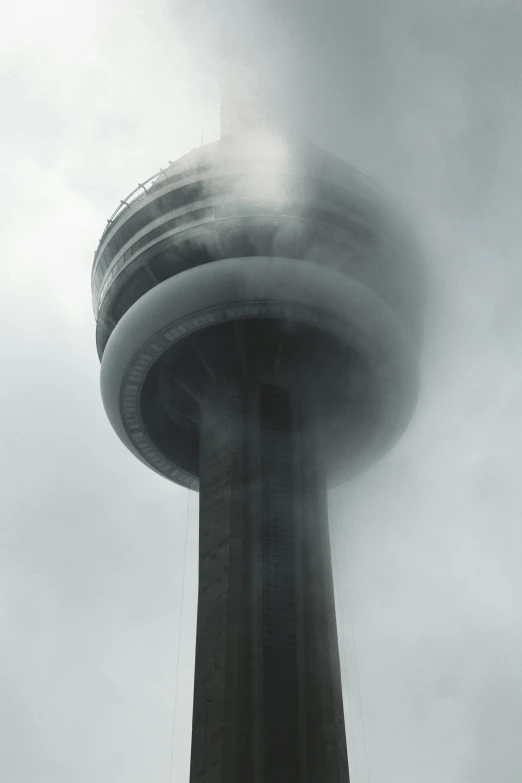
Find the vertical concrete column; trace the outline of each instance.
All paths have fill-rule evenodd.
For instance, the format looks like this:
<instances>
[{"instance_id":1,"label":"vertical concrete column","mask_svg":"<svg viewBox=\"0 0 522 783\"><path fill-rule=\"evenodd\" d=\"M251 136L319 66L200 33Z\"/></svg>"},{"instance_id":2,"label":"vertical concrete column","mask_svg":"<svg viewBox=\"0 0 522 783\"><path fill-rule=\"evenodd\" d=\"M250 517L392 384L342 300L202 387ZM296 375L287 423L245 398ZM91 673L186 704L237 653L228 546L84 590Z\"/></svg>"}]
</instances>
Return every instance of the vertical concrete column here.
<instances>
[{"instance_id":1,"label":"vertical concrete column","mask_svg":"<svg viewBox=\"0 0 522 783\"><path fill-rule=\"evenodd\" d=\"M301 776L299 712L300 708L298 652L298 571L299 567L298 536L298 521L295 505L296 488L293 415L293 396L291 391L274 385L260 385L259 401L261 496L261 539L262 577L260 586L262 599L262 657L264 756L264 783L301 783Z\"/></svg>"},{"instance_id":2,"label":"vertical concrete column","mask_svg":"<svg viewBox=\"0 0 522 783\"><path fill-rule=\"evenodd\" d=\"M301 617L302 635L301 664L303 668L303 692L301 703L304 711L305 753L306 783L349 783L349 777L335 603L327 506L327 491L323 467L317 459L317 434L303 425L303 419L299 410L295 443L298 484L296 498L299 517L301 568Z\"/></svg>"},{"instance_id":3,"label":"vertical concrete column","mask_svg":"<svg viewBox=\"0 0 522 783\"><path fill-rule=\"evenodd\" d=\"M247 622L249 607L245 591L248 587L247 567L248 545L245 530L246 519L245 492L247 476L245 466L245 421L244 400L236 395L219 392L201 411L199 586L191 770L191 783L223 783L244 780L245 761L250 754L244 743L251 733L244 724L247 719L249 688L245 686L249 643Z\"/></svg>"},{"instance_id":4,"label":"vertical concrete column","mask_svg":"<svg viewBox=\"0 0 522 783\"><path fill-rule=\"evenodd\" d=\"M200 564L191 775L191 783L348 783L348 776L327 519L325 486L316 462L312 436L305 430L295 392L274 384L262 384L255 377L239 391L217 392L214 401L201 410L200 495Z\"/></svg>"}]
</instances>

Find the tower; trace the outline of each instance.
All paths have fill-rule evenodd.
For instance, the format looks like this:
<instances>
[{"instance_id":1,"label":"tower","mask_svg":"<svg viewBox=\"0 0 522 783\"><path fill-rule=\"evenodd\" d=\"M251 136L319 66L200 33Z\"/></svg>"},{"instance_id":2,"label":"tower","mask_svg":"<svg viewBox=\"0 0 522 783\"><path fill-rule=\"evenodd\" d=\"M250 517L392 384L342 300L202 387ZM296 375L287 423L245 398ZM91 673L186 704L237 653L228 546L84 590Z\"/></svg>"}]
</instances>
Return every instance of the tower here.
<instances>
[{"instance_id":1,"label":"tower","mask_svg":"<svg viewBox=\"0 0 522 783\"><path fill-rule=\"evenodd\" d=\"M341 482L373 461L396 441L410 420L416 400L419 347L421 290L415 250L403 225L377 190L355 170L317 147L266 128L226 136L183 157L128 197L107 225L95 257L92 280L103 401L111 424L122 441L143 463L170 480L200 492L199 590L191 774L192 783L349 783L327 516L327 485Z\"/></svg>"}]
</instances>

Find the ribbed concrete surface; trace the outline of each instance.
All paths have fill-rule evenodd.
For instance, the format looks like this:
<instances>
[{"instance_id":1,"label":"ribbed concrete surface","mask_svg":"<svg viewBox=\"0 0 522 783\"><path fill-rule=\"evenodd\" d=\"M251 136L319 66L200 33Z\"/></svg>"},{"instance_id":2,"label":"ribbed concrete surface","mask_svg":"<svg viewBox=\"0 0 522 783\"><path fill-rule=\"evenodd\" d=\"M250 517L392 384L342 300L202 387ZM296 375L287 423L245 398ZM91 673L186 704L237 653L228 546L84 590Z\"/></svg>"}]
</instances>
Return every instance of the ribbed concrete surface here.
<instances>
[{"instance_id":1,"label":"ribbed concrete surface","mask_svg":"<svg viewBox=\"0 0 522 783\"><path fill-rule=\"evenodd\" d=\"M244 393L216 392L215 402L202 410L201 437L200 577L195 682L191 783L347 783L349 779L345 737L324 484L315 463L315 449L309 433L302 430L302 417L295 391L254 379L247 384Z\"/></svg>"}]
</instances>

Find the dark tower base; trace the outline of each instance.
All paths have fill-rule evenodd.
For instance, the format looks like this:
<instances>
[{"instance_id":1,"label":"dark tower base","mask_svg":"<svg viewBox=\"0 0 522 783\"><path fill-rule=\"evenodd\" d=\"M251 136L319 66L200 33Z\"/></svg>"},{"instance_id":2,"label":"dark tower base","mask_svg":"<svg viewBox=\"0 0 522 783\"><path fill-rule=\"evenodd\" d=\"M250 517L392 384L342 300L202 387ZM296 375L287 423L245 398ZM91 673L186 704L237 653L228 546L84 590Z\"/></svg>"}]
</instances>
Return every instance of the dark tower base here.
<instances>
[{"instance_id":1,"label":"dark tower base","mask_svg":"<svg viewBox=\"0 0 522 783\"><path fill-rule=\"evenodd\" d=\"M303 412L297 391L257 379L245 383L242 389L215 391L214 401L202 405L200 424L200 529L199 594L191 771L190 783L345 783L349 781L327 516L326 490L311 431L303 428Z\"/></svg>"}]
</instances>

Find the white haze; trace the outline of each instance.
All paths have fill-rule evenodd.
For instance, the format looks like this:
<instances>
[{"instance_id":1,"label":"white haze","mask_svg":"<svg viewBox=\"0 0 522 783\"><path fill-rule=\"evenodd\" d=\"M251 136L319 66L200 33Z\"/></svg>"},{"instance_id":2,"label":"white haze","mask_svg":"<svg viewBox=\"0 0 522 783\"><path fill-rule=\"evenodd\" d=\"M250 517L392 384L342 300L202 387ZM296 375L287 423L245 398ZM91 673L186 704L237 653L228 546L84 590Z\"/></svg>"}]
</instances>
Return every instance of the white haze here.
<instances>
[{"instance_id":1,"label":"white haze","mask_svg":"<svg viewBox=\"0 0 522 783\"><path fill-rule=\"evenodd\" d=\"M110 430L100 403L89 284L91 258L107 217L135 184L183 153L218 136L217 32L247 54L277 112L305 135L377 179L403 202L421 242L432 277L432 302L427 313L422 393L415 420L399 446L367 475L332 495L332 519L352 783L519 783L522 767L522 621L520 444L522 439L522 273L520 247L522 104L522 7L517 0L397 0L269 2L175 3L112 0L72 3L6 2L0 34L2 306L2 491L0 503L0 779L10 783L127 783L169 780L171 728L177 671L177 706L172 781L188 781L194 618L197 496L191 496L183 616L180 620L188 494L155 476L127 453Z\"/></svg>"}]
</instances>

